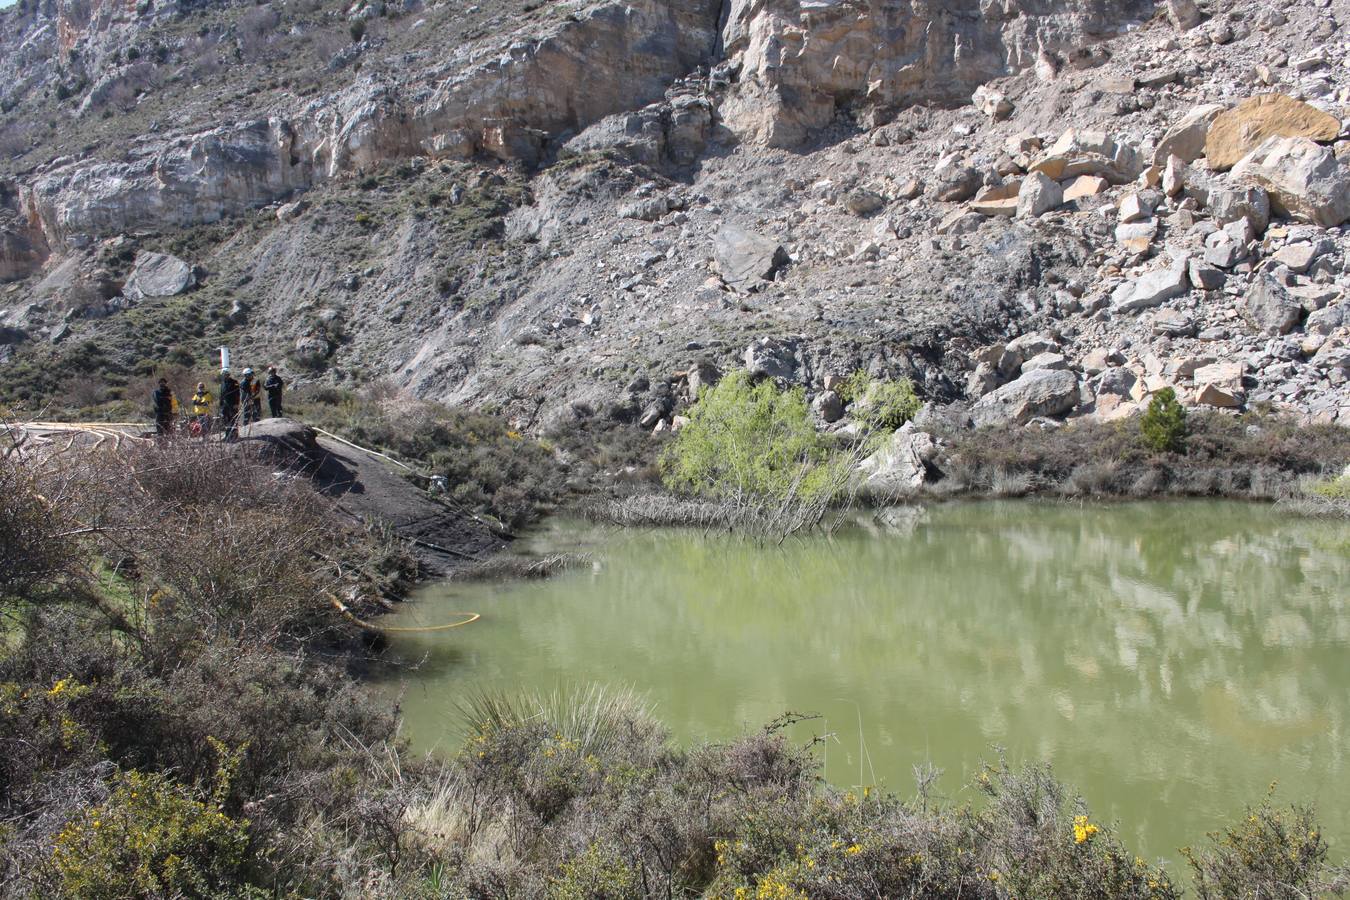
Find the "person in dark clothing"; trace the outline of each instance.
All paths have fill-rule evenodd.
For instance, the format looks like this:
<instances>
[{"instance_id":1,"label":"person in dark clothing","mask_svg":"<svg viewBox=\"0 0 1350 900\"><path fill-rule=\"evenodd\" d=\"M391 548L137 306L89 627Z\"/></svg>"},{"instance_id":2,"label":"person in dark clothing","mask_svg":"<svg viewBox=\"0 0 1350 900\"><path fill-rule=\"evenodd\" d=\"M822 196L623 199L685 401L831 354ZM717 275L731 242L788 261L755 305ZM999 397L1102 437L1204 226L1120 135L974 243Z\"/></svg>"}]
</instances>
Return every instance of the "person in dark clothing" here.
<instances>
[{"instance_id":1,"label":"person in dark clothing","mask_svg":"<svg viewBox=\"0 0 1350 900\"><path fill-rule=\"evenodd\" d=\"M267 395L270 417L277 418L282 417L282 400L284 381L277 373L275 366L269 366L267 377L263 384L263 388Z\"/></svg>"},{"instance_id":2,"label":"person in dark clothing","mask_svg":"<svg viewBox=\"0 0 1350 900\"><path fill-rule=\"evenodd\" d=\"M231 440L237 437L238 418L241 394L240 384L226 368L221 374L220 406L222 425L226 439Z\"/></svg>"},{"instance_id":3,"label":"person in dark clothing","mask_svg":"<svg viewBox=\"0 0 1350 900\"><path fill-rule=\"evenodd\" d=\"M162 436L171 434L173 430L174 420L178 407L177 401L169 387L166 379L162 378L158 382L158 386L152 395L155 421L157 434Z\"/></svg>"},{"instance_id":4,"label":"person in dark clothing","mask_svg":"<svg viewBox=\"0 0 1350 900\"><path fill-rule=\"evenodd\" d=\"M257 421L261 418L261 408L260 385L256 379L251 368L246 368L239 383L241 395L241 408L243 424L247 425Z\"/></svg>"}]
</instances>

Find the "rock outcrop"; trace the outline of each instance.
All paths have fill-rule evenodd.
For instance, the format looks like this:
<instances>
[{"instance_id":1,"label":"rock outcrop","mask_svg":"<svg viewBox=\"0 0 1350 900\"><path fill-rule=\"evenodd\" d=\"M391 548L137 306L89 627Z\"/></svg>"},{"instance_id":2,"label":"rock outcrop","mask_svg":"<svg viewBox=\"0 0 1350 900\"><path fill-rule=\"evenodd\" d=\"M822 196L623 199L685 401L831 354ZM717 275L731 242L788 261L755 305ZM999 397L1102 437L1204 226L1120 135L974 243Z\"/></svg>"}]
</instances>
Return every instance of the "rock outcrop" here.
<instances>
[{"instance_id":1,"label":"rock outcrop","mask_svg":"<svg viewBox=\"0 0 1350 900\"><path fill-rule=\"evenodd\" d=\"M965 0L953 2L885 0L863 3L838 0L802 4L796 0L732 0L723 35L723 53L739 65L740 82L721 110L726 125L742 138L776 147L795 147L831 122L838 109L857 105L873 110L884 119L887 111L922 102L964 103L978 86L994 78L1034 68L1040 61L1073 58L1095 41L1130 20L1142 21L1152 14L1154 3L1137 0L1053 0L1041 3L1011 0L996 4Z\"/></svg>"}]
</instances>

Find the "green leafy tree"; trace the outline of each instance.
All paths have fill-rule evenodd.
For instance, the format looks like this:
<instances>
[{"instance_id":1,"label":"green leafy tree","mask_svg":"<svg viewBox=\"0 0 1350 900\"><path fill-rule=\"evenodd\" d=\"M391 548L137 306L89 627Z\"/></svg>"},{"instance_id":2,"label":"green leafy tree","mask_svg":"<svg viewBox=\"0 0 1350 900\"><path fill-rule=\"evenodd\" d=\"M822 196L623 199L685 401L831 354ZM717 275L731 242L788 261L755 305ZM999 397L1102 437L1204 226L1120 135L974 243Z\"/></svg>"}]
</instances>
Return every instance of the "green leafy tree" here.
<instances>
[{"instance_id":1,"label":"green leafy tree","mask_svg":"<svg viewBox=\"0 0 1350 900\"><path fill-rule=\"evenodd\" d=\"M1140 427L1143 440L1147 447L1157 452L1169 451L1184 454L1187 434L1186 411L1178 401L1174 390L1169 387L1157 392L1154 396L1141 420Z\"/></svg>"},{"instance_id":2,"label":"green leafy tree","mask_svg":"<svg viewBox=\"0 0 1350 900\"><path fill-rule=\"evenodd\" d=\"M747 372L736 372L725 378L694 406L690 423L681 430L663 460L664 479L670 488L710 497L754 497L781 501L793 495L810 500L836 491L840 482L838 464L827 442L813 427L802 388L779 391L770 380L754 384Z\"/></svg>"}]
</instances>

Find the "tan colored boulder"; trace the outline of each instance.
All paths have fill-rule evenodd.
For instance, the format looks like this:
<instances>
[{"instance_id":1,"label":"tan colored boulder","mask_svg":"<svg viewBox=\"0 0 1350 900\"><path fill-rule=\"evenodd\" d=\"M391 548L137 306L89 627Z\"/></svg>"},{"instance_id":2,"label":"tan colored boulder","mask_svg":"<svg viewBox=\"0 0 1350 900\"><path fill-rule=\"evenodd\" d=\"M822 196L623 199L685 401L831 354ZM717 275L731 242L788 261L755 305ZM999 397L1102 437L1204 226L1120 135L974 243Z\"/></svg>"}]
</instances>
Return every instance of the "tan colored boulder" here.
<instances>
[{"instance_id":1,"label":"tan colored boulder","mask_svg":"<svg viewBox=\"0 0 1350 900\"><path fill-rule=\"evenodd\" d=\"M1064 191L1063 198L1066 203L1083 198L1099 195L1107 191L1110 185L1108 181L1102 177L1091 175L1082 175L1064 184Z\"/></svg>"},{"instance_id":2,"label":"tan colored boulder","mask_svg":"<svg viewBox=\"0 0 1350 900\"><path fill-rule=\"evenodd\" d=\"M1017 211L1019 193L1022 181L1018 178L1003 185L984 188L970 204L970 209L983 215L1013 217Z\"/></svg>"},{"instance_id":3,"label":"tan colored boulder","mask_svg":"<svg viewBox=\"0 0 1350 900\"><path fill-rule=\"evenodd\" d=\"M1212 170L1223 171L1232 167L1271 137L1302 138L1320 142L1334 141L1341 131L1339 119L1310 105L1283 94L1266 94L1249 99L1233 109L1219 114L1210 124L1205 142L1205 155Z\"/></svg>"},{"instance_id":4,"label":"tan colored boulder","mask_svg":"<svg viewBox=\"0 0 1350 900\"><path fill-rule=\"evenodd\" d=\"M1195 396L1196 403L1223 408L1236 408L1241 406L1245 397L1242 381L1244 373L1243 363L1219 362L1199 368L1195 371L1193 376L1196 387Z\"/></svg>"},{"instance_id":5,"label":"tan colored boulder","mask_svg":"<svg viewBox=\"0 0 1350 900\"><path fill-rule=\"evenodd\" d=\"M1337 226L1350 219L1350 172L1330 148L1301 137L1290 138L1272 137L1241 160L1232 172L1236 179L1264 188L1268 192L1272 209L1288 217L1328 228Z\"/></svg>"},{"instance_id":6,"label":"tan colored boulder","mask_svg":"<svg viewBox=\"0 0 1350 900\"><path fill-rule=\"evenodd\" d=\"M1071 130L1066 131L1032 168L1032 172L1041 172L1057 182L1083 175L1097 175L1114 184L1125 184L1135 179L1144 168L1137 152L1131 145L1117 141L1104 132Z\"/></svg>"}]
</instances>

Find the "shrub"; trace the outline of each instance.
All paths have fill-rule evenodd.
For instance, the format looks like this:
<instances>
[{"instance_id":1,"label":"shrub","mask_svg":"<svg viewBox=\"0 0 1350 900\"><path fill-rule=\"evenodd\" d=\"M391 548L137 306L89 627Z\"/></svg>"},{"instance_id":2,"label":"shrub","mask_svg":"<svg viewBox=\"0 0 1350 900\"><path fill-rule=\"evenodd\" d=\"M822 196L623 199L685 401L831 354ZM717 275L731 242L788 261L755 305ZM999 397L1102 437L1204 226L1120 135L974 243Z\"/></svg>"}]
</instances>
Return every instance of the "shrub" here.
<instances>
[{"instance_id":1,"label":"shrub","mask_svg":"<svg viewBox=\"0 0 1350 900\"><path fill-rule=\"evenodd\" d=\"M219 804L228 785L229 765L223 765L216 796L204 799L163 776L132 771L117 775L108 799L68 822L55 839L52 859L62 896L87 900L107 900L139 896L212 897L250 897L240 886L247 858L248 822L224 815Z\"/></svg>"},{"instance_id":2,"label":"shrub","mask_svg":"<svg viewBox=\"0 0 1350 900\"><path fill-rule=\"evenodd\" d=\"M359 43L364 38L366 31L366 21L359 19L350 23L349 28L349 33L353 43Z\"/></svg>"},{"instance_id":3,"label":"shrub","mask_svg":"<svg viewBox=\"0 0 1350 900\"><path fill-rule=\"evenodd\" d=\"M862 371L856 371L837 391L844 402L852 405L854 416L873 430L896 431L917 414L921 403L910 380L886 381L874 380Z\"/></svg>"},{"instance_id":4,"label":"shrub","mask_svg":"<svg viewBox=\"0 0 1350 900\"><path fill-rule=\"evenodd\" d=\"M1346 501L1350 500L1350 476L1343 476L1311 486L1311 492L1317 496L1330 500L1337 500Z\"/></svg>"},{"instance_id":5,"label":"shrub","mask_svg":"<svg viewBox=\"0 0 1350 900\"><path fill-rule=\"evenodd\" d=\"M1326 866L1328 847L1315 822L1311 808L1299 806L1282 809L1275 808L1268 797L1259 807L1249 810L1242 821L1210 836L1214 846L1207 850L1181 849L1195 874L1195 887L1200 900L1227 900L1233 898L1271 900L1292 900L1341 894L1350 887L1350 871Z\"/></svg>"},{"instance_id":6,"label":"shrub","mask_svg":"<svg viewBox=\"0 0 1350 900\"><path fill-rule=\"evenodd\" d=\"M780 501L795 495L810 499L831 495L838 490L838 476L830 448L811 423L804 393L800 388L779 391L770 380L755 384L744 371L728 375L693 408L689 423L681 430L663 459L664 480L670 488L712 497L756 497Z\"/></svg>"},{"instance_id":7,"label":"shrub","mask_svg":"<svg viewBox=\"0 0 1350 900\"><path fill-rule=\"evenodd\" d=\"M1141 435L1146 446L1156 452L1184 453L1186 448L1187 426L1186 411L1178 401L1174 390L1168 387L1155 394L1140 421Z\"/></svg>"}]
</instances>

